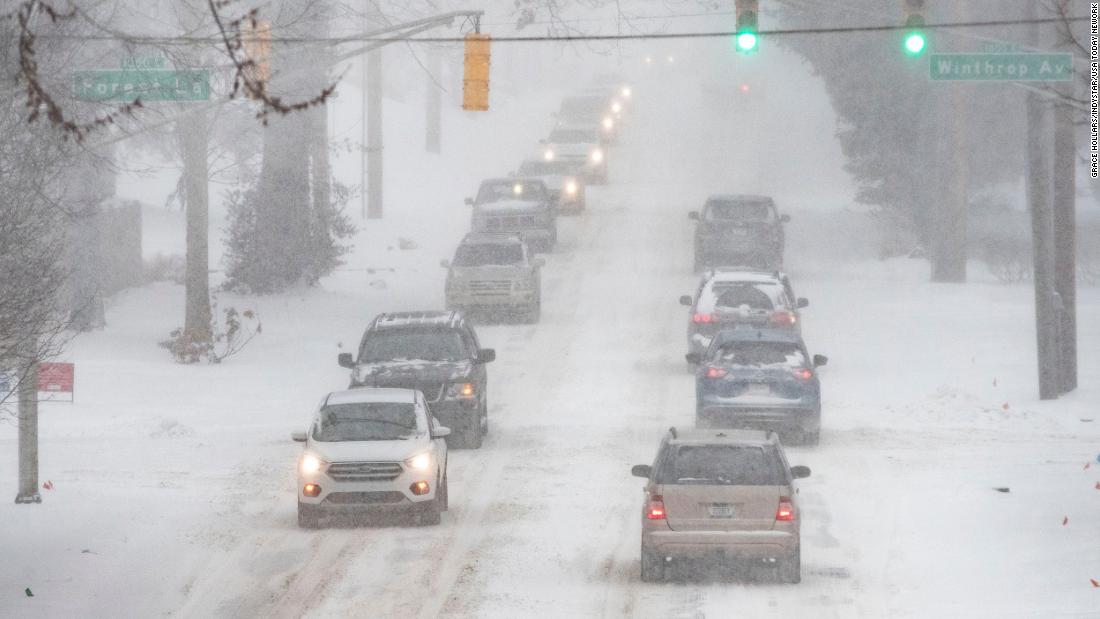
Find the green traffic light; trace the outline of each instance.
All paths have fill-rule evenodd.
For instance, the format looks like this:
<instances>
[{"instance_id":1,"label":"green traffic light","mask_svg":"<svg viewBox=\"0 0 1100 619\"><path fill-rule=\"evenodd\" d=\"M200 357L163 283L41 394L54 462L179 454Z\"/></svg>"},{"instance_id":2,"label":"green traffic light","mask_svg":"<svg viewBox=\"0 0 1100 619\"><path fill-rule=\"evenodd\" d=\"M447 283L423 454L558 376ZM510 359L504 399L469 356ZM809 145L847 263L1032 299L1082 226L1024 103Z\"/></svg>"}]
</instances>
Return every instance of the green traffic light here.
<instances>
[{"instance_id":1,"label":"green traffic light","mask_svg":"<svg viewBox=\"0 0 1100 619\"><path fill-rule=\"evenodd\" d=\"M742 32L737 35L736 40L736 44L739 51L751 51L755 49L758 43L758 36L753 32Z\"/></svg>"},{"instance_id":2,"label":"green traffic light","mask_svg":"<svg viewBox=\"0 0 1100 619\"><path fill-rule=\"evenodd\" d=\"M924 33L917 31L907 33L904 43L904 47L907 54L911 56L918 56L922 54L926 47L926 39Z\"/></svg>"}]
</instances>

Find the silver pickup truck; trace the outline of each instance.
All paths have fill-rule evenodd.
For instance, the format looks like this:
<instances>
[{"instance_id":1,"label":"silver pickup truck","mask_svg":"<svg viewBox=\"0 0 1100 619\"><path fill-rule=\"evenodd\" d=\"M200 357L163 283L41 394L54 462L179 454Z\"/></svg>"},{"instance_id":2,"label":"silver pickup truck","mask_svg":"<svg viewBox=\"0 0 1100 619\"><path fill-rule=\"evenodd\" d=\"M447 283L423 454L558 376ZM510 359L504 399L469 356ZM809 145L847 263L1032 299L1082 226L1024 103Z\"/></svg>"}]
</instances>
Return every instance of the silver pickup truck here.
<instances>
[{"instance_id":1,"label":"silver pickup truck","mask_svg":"<svg viewBox=\"0 0 1100 619\"><path fill-rule=\"evenodd\" d=\"M453 261L442 261L441 266L448 269L445 292L446 307L451 310L460 310L466 313L486 313L494 316L504 313L519 315L527 323L539 322L541 306L541 281L540 270L544 261L540 258L532 258L524 238L515 234L499 234L469 233L456 249Z\"/></svg>"},{"instance_id":2,"label":"silver pickup truck","mask_svg":"<svg viewBox=\"0 0 1100 619\"><path fill-rule=\"evenodd\" d=\"M473 232L492 233L515 233L521 235L532 250L546 252L551 251L557 240L557 223L556 210L543 180L528 178L501 178L484 180L481 184L476 198L467 198L466 203L473 206L471 227Z\"/></svg>"}]
</instances>

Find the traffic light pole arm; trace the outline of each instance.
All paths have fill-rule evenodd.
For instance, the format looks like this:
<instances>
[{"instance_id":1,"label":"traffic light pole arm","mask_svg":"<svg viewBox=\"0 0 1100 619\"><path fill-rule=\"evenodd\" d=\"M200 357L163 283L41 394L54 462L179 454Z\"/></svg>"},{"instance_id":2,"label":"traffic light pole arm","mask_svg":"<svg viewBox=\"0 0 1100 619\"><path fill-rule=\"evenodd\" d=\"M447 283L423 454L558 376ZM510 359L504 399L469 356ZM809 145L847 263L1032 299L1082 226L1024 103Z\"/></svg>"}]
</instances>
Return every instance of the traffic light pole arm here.
<instances>
[{"instance_id":1,"label":"traffic light pole arm","mask_svg":"<svg viewBox=\"0 0 1100 619\"><path fill-rule=\"evenodd\" d=\"M338 55L331 64L336 64L393 43L402 41L408 37L441 26L451 25L456 18L472 19L477 26L484 11L456 11L447 13L359 34L334 43L339 44L368 40L381 35L393 34L382 40L374 41L358 49Z\"/></svg>"}]
</instances>

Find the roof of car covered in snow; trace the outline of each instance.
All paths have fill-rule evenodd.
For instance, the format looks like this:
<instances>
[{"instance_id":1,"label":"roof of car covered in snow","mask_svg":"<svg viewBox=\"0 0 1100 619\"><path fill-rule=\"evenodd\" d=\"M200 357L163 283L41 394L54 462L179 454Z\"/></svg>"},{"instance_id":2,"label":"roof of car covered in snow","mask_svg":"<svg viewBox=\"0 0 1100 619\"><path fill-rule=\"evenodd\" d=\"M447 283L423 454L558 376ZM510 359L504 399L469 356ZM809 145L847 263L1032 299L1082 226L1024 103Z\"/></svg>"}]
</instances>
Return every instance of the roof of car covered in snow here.
<instances>
[{"instance_id":1,"label":"roof of car covered in snow","mask_svg":"<svg viewBox=\"0 0 1100 619\"><path fill-rule=\"evenodd\" d=\"M404 403L415 403L415 391L411 389L363 387L359 388L329 393L324 404L375 403L381 402Z\"/></svg>"},{"instance_id":2,"label":"roof of car covered in snow","mask_svg":"<svg viewBox=\"0 0 1100 619\"><path fill-rule=\"evenodd\" d=\"M784 275L778 272L772 272L757 270L729 268L717 268L707 272L703 276L703 281L730 283L742 282L749 283L780 283Z\"/></svg>"},{"instance_id":3,"label":"roof of car covered in snow","mask_svg":"<svg viewBox=\"0 0 1100 619\"><path fill-rule=\"evenodd\" d=\"M728 443L760 445L776 442L776 435L770 431L747 430L741 429L708 429L688 428L682 429L670 428L670 442L677 444L701 444Z\"/></svg>"},{"instance_id":4,"label":"roof of car covered in snow","mask_svg":"<svg viewBox=\"0 0 1100 619\"><path fill-rule=\"evenodd\" d=\"M465 235L460 244L523 244L524 240L521 235L513 232L502 232L498 233L486 232L472 232Z\"/></svg>"},{"instance_id":5,"label":"roof of car covered in snow","mask_svg":"<svg viewBox=\"0 0 1100 619\"><path fill-rule=\"evenodd\" d=\"M712 194L707 199L708 202L712 201L721 202L736 202L757 203L761 202L774 203L773 198L769 196L750 194Z\"/></svg>"},{"instance_id":6,"label":"roof of car covered in snow","mask_svg":"<svg viewBox=\"0 0 1100 619\"><path fill-rule=\"evenodd\" d=\"M402 328L416 326L452 327L456 326L463 321L462 315L455 311L412 311L410 312L393 312L380 314L371 322L371 329Z\"/></svg>"}]
</instances>

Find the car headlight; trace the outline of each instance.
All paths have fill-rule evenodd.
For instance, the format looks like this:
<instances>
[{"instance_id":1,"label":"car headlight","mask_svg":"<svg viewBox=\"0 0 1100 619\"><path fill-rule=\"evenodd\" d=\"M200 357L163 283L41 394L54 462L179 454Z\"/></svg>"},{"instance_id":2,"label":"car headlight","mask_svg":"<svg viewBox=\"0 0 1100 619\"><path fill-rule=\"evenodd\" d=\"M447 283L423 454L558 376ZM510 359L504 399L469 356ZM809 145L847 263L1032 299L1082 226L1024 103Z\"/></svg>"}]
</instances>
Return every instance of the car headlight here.
<instances>
[{"instance_id":1,"label":"car headlight","mask_svg":"<svg viewBox=\"0 0 1100 619\"><path fill-rule=\"evenodd\" d=\"M555 156L555 152L551 149L547 149L544 153L544 158L546 161L550 161L554 160Z\"/></svg>"},{"instance_id":2,"label":"car headlight","mask_svg":"<svg viewBox=\"0 0 1100 619\"><path fill-rule=\"evenodd\" d=\"M432 458L430 453L425 452L417 455L405 460L406 467L413 470L422 471L428 470L432 464Z\"/></svg>"},{"instance_id":3,"label":"car headlight","mask_svg":"<svg viewBox=\"0 0 1100 619\"><path fill-rule=\"evenodd\" d=\"M602 125L605 130L610 131L614 126L614 120L610 117L604 117L602 121Z\"/></svg>"},{"instance_id":4,"label":"car headlight","mask_svg":"<svg viewBox=\"0 0 1100 619\"><path fill-rule=\"evenodd\" d=\"M616 114L620 113L622 110L622 104L618 101L613 101L611 107L612 112Z\"/></svg>"},{"instance_id":5,"label":"car headlight","mask_svg":"<svg viewBox=\"0 0 1100 619\"><path fill-rule=\"evenodd\" d=\"M621 95L625 98L629 99L632 95L632 89L628 86L624 86L621 90Z\"/></svg>"},{"instance_id":6,"label":"car headlight","mask_svg":"<svg viewBox=\"0 0 1100 619\"><path fill-rule=\"evenodd\" d=\"M299 467L302 474L313 474L319 472L327 463L317 456L311 453L304 453L300 460Z\"/></svg>"},{"instance_id":7,"label":"car headlight","mask_svg":"<svg viewBox=\"0 0 1100 619\"><path fill-rule=\"evenodd\" d=\"M564 189L567 194L572 196L577 194L579 188L575 180L570 179L566 184Z\"/></svg>"},{"instance_id":8,"label":"car headlight","mask_svg":"<svg viewBox=\"0 0 1100 619\"><path fill-rule=\"evenodd\" d=\"M473 398L476 393L476 389L474 383L453 383L448 386L447 395L450 397L455 397L464 399Z\"/></svg>"},{"instance_id":9,"label":"car headlight","mask_svg":"<svg viewBox=\"0 0 1100 619\"><path fill-rule=\"evenodd\" d=\"M591 152L590 158L591 157L592 162L597 163L601 163L604 158L604 152L600 149L596 149Z\"/></svg>"}]
</instances>

